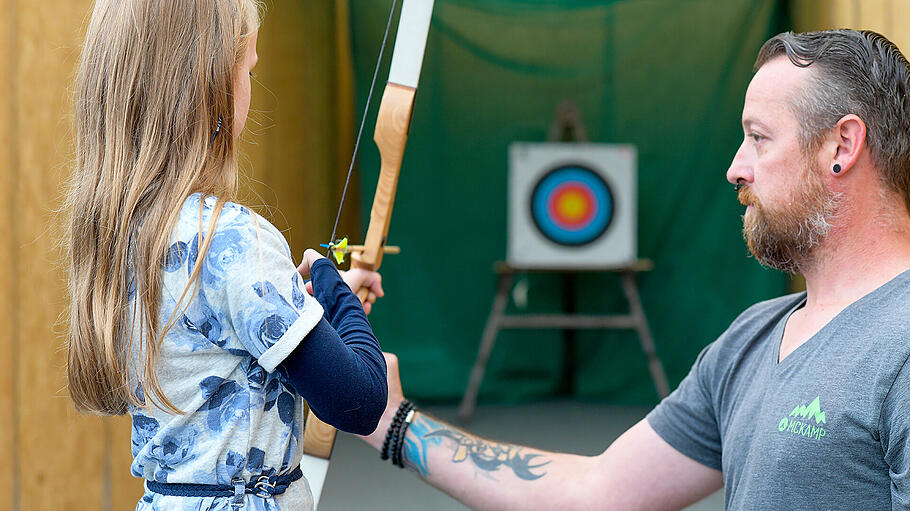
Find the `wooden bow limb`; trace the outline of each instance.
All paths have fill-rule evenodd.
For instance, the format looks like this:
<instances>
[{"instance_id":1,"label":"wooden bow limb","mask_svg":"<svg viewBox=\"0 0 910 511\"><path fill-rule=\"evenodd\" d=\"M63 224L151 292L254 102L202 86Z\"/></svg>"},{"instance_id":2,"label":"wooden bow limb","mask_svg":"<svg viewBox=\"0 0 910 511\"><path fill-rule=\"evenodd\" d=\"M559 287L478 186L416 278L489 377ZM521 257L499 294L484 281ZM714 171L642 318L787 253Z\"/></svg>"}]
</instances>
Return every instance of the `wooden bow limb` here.
<instances>
[{"instance_id":1,"label":"wooden bow limb","mask_svg":"<svg viewBox=\"0 0 910 511\"><path fill-rule=\"evenodd\" d=\"M367 236L362 251L352 253L352 267L375 271L379 269L384 251L399 174L408 132L415 93L415 89L388 83L381 104L374 139L379 147L381 158L381 172L374 199ZM314 494L314 503L318 504L337 432L333 427L321 421L310 411L307 417L304 433L304 458L301 465L308 478ZM356 293L362 304L370 295L368 288L362 288Z\"/></svg>"},{"instance_id":2,"label":"wooden bow limb","mask_svg":"<svg viewBox=\"0 0 910 511\"><path fill-rule=\"evenodd\" d=\"M380 106L374 139L380 151L381 169L372 207L369 225L363 251L352 254L352 267L373 271L378 271L382 261L396 193L401 164L407 139L416 89L388 82ZM363 288L357 293L362 302L366 299L369 290Z\"/></svg>"},{"instance_id":3,"label":"wooden bow limb","mask_svg":"<svg viewBox=\"0 0 910 511\"><path fill-rule=\"evenodd\" d=\"M374 198L368 231L362 252L352 253L352 267L365 269L371 271L377 271L381 264L399 177L401 163L406 143L416 89L403 86L388 82L380 106L374 140L379 148L381 159L381 172ZM307 419L304 435L304 452L326 460L330 458L334 443L336 430L310 413ZM366 301L369 295L368 288L362 288L356 292L362 303Z\"/></svg>"},{"instance_id":4,"label":"wooden bow limb","mask_svg":"<svg viewBox=\"0 0 910 511\"><path fill-rule=\"evenodd\" d=\"M416 92L433 8L434 0L404 0L388 80L380 104L374 136L381 158L381 168L370 216L370 221L362 251L352 251L352 267L378 272L384 253L393 251L385 246L403 157L408 135ZM318 505L337 430L317 419L314 413L309 413L304 432L304 456L301 466L313 489L314 503ZM361 288L356 294L362 303L371 298L368 288Z\"/></svg>"}]
</instances>

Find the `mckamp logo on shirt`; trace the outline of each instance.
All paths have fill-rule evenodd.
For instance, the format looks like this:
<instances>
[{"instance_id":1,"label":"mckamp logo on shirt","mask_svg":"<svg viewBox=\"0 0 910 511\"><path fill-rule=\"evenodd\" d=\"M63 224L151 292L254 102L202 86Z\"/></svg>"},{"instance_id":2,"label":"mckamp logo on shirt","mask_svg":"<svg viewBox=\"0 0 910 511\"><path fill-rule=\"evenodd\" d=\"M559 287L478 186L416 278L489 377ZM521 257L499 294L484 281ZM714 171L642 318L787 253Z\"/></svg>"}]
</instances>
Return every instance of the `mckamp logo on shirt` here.
<instances>
[{"instance_id":1,"label":"mckamp logo on shirt","mask_svg":"<svg viewBox=\"0 0 910 511\"><path fill-rule=\"evenodd\" d=\"M826 423L826 417L825 412L821 410L820 403L820 397L816 397L808 406L802 405L797 405L790 413L788 417L783 417L779 422L778 427L779 431L807 437L814 440L819 440L825 437L827 432L821 425Z\"/></svg>"}]
</instances>

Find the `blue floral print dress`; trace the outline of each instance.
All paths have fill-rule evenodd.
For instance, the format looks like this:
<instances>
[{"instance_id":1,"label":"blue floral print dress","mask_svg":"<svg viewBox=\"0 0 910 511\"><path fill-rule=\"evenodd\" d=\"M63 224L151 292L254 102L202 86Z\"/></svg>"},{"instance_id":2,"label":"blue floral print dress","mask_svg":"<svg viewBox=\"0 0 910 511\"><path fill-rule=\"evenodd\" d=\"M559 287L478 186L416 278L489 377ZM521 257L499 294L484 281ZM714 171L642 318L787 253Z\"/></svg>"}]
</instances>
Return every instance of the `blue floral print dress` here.
<instances>
[{"instance_id":1,"label":"blue floral print dress","mask_svg":"<svg viewBox=\"0 0 910 511\"><path fill-rule=\"evenodd\" d=\"M302 453L303 404L300 397L275 369L323 317L323 307L305 291L285 239L273 225L245 207L227 202L218 219L196 285L187 285L208 233L216 198L193 194L184 203L164 262L159 325L165 325L175 313L173 325L165 336L156 369L162 389L170 401L186 414L174 415L153 406L129 409L132 419L132 475L164 483L230 484L232 478L287 474L298 466ZM137 505L137 510L231 510L231 497L182 497L161 495L147 490ZM268 499L247 494L243 509L268 510L303 510L312 508L311 492L305 478L293 483L285 493ZM134 367L139 367L144 355L140 345L133 349ZM144 400L143 388L136 384L137 395ZM130 310L134 310L134 296L130 296Z\"/></svg>"}]
</instances>

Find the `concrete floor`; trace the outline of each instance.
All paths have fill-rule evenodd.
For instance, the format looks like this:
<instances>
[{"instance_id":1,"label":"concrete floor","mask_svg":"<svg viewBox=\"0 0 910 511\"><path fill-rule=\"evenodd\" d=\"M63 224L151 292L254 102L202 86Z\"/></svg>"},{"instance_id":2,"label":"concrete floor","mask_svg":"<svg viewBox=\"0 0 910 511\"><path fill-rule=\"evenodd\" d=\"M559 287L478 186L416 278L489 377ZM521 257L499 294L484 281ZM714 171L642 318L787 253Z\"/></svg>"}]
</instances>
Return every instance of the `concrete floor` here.
<instances>
[{"instance_id":1,"label":"concrete floor","mask_svg":"<svg viewBox=\"0 0 910 511\"><path fill-rule=\"evenodd\" d=\"M582 454L598 454L624 431L645 416L649 409L645 407L625 407L569 401L553 401L543 403L503 406L480 406L468 428L472 432L493 439L545 449ZM319 511L345 511L367 509L378 511L422 510L445 511L465 511L467 507L423 483L409 472L393 467L388 461L382 463L377 452L354 436L339 433L323 493ZM691 508L687 511L723 511L723 493L719 492ZM456 406L435 406L424 409L449 422L454 422Z\"/></svg>"}]
</instances>

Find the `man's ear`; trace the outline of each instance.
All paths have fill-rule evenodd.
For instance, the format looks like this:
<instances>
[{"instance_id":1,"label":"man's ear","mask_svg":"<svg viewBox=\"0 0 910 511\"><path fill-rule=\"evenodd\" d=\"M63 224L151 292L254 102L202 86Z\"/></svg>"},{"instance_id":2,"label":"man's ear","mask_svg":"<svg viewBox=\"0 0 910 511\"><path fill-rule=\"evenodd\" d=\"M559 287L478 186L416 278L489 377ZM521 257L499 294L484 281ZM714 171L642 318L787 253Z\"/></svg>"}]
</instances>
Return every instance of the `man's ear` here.
<instances>
[{"instance_id":1,"label":"man's ear","mask_svg":"<svg viewBox=\"0 0 910 511\"><path fill-rule=\"evenodd\" d=\"M862 151L866 146L866 125L856 114L848 114L841 118L834 127L834 134L836 146L834 155L829 165L838 174L843 175L853 167Z\"/></svg>"}]
</instances>

